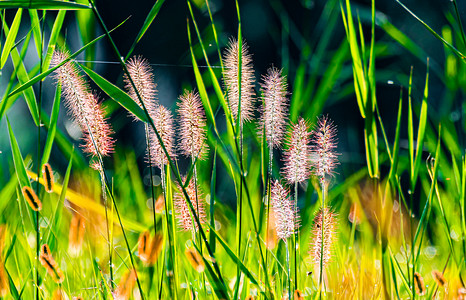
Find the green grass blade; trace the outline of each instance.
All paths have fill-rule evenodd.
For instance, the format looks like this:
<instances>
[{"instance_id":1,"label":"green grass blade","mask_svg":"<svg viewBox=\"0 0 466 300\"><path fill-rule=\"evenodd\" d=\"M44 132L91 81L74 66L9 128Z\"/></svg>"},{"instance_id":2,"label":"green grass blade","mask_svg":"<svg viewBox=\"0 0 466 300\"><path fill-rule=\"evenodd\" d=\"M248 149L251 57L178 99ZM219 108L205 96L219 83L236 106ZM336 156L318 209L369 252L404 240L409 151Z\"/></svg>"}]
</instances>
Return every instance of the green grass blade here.
<instances>
[{"instance_id":1,"label":"green grass blade","mask_svg":"<svg viewBox=\"0 0 466 300\"><path fill-rule=\"evenodd\" d=\"M144 35L156 17L165 0L157 0L150 11L145 20L143 25L140 30L127 55L124 61L128 60L137 44L141 39Z\"/></svg>"},{"instance_id":2,"label":"green grass blade","mask_svg":"<svg viewBox=\"0 0 466 300\"><path fill-rule=\"evenodd\" d=\"M205 110L209 120L214 127L214 131L218 132L217 130L215 118L209 99L203 79L198 67L194 53L193 49L192 44L190 29L189 22L187 28L188 37L193 68L198 90Z\"/></svg>"},{"instance_id":3,"label":"green grass blade","mask_svg":"<svg viewBox=\"0 0 466 300\"><path fill-rule=\"evenodd\" d=\"M83 70L101 89L115 101L119 103L120 105L146 123L147 121L146 115L139 105L126 93L118 87L111 83L101 76L92 70L83 65L78 63Z\"/></svg>"},{"instance_id":4,"label":"green grass blade","mask_svg":"<svg viewBox=\"0 0 466 300\"><path fill-rule=\"evenodd\" d=\"M213 157L212 173L211 177L210 196L210 227L215 228L215 205L216 177L216 169L217 147L215 147ZM215 235L213 233L209 233L209 244L213 253L215 253L216 247Z\"/></svg>"},{"instance_id":5,"label":"green grass blade","mask_svg":"<svg viewBox=\"0 0 466 300\"><path fill-rule=\"evenodd\" d=\"M414 174L414 139L413 118L412 97L412 87L413 71L413 67L411 67L408 90L408 148L409 154L410 170L411 182Z\"/></svg>"},{"instance_id":6,"label":"green grass blade","mask_svg":"<svg viewBox=\"0 0 466 300\"><path fill-rule=\"evenodd\" d=\"M13 132L9 121L7 117L7 122L8 126L10 142L16 174L21 188L25 187L26 186L30 187L30 183L26 170L23 158L22 157L18 144Z\"/></svg>"},{"instance_id":7,"label":"green grass blade","mask_svg":"<svg viewBox=\"0 0 466 300\"><path fill-rule=\"evenodd\" d=\"M6 40L1 54L0 63L0 69L3 69L12 48L15 43L16 38L19 28L21 21L22 13L22 9L18 9L9 32L10 33L6 33Z\"/></svg>"},{"instance_id":8,"label":"green grass blade","mask_svg":"<svg viewBox=\"0 0 466 300\"><path fill-rule=\"evenodd\" d=\"M443 38L438 34L420 18L406 6L398 0L395 1L399 4L410 14L418 21L430 32L446 46L452 50L456 55L462 59L466 59L466 56L449 43Z\"/></svg>"},{"instance_id":9,"label":"green grass blade","mask_svg":"<svg viewBox=\"0 0 466 300\"><path fill-rule=\"evenodd\" d=\"M87 44L71 55L65 60L56 66L46 71L41 73L33 78L25 82L24 83L9 94L8 97L10 97L29 88L34 84L48 76L51 73L57 69L70 60L73 59L86 49L94 44L101 39L107 35L103 34L98 37ZM119 27L124 24L127 20L127 19L121 23L111 30L108 32L111 32Z\"/></svg>"},{"instance_id":10,"label":"green grass blade","mask_svg":"<svg viewBox=\"0 0 466 300\"><path fill-rule=\"evenodd\" d=\"M33 32L34 38L37 54L41 54L41 40L42 36L41 31L41 23L40 25L41 20L40 20L38 15L37 10L31 9L30 8L29 13L31 21L31 29Z\"/></svg>"},{"instance_id":11,"label":"green grass blade","mask_svg":"<svg viewBox=\"0 0 466 300\"><path fill-rule=\"evenodd\" d=\"M60 105L61 87L59 84L56 89L55 95L50 121L48 124L48 133L47 137L43 151L43 157L42 155L41 165L43 165L48 162L56 132Z\"/></svg>"},{"instance_id":12,"label":"green grass blade","mask_svg":"<svg viewBox=\"0 0 466 300\"><path fill-rule=\"evenodd\" d=\"M46 54L42 69L46 70L49 68L53 53L55 49L58 38L65 18L66 12L66 10L60 10L58 13L54 23L52 29Z\"/></svg>"},{"instance_id":13,"label":"green grass blade","mask_svg":"<svg viewBox=\"0 0 466 300\"><path fill-rule=\"evenodd\" d=\"M394 179L397 171L398 162L399 158L399 146L401 129L402 105L402 91L401 89L400 94L399 105L397 118L396 129L395 138L392 153L392 162L389 174L389 180L393 183L395 183Z\"/></svg>"},{"instance_id":14,"label":"green grass blade","mask_svg":"<svg viewBox=\"0 0 466 300\"><path fill-rule=\"evenodd\" d=\"M422 156L425 134L427 119L427 115L428 105L427 101L428 97L428 93L429 69L427 69L425 85L423 100L422 100L420 116L417 138L416 154L414 163L413 178L412 177L413 184L413 188L415 187L419 171Z\"/></svg>"},{"instance_id":15,"label":"green grass blade","mask_svg":"<svg viewBox=\"0 0 466 300\"><path fill-rule=\"evenodd\" d=\"M23 8L27 9L56 10L73 10L90 9L90 7L86 5L78 4L73 2L69 2L54 0L32 0L34 1L28 0L5 0L0 2L0 9Z\"/></svg>"},{"instance_id":16,"label":"green grass blade","mask_svg":"<svg viewBox=\"0 0 466 300\"><path fill-rule=\"evenodd\" d=\"M244 264L242 261L234 252L223 239L215 230L216 229L209 226L210 228L210 232L214 234L216 238L222 246L225 251L230 257L233 261L241 270L250 281L259 288L261 293L263 292L261 287L256 279L250 270Z\"/></svg>"}]
</instances>

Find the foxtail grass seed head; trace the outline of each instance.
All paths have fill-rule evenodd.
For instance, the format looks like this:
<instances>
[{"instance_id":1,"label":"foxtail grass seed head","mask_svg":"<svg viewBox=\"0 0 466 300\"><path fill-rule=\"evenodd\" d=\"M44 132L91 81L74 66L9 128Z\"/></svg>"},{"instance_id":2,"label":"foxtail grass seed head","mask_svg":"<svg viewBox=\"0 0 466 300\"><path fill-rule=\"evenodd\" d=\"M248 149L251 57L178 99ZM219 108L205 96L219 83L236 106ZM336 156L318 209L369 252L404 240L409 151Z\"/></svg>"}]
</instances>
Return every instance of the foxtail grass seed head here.
<instances>
[{"instance_id":1,"label":"foxtail grass seed head","mask_svg":"<svg viewBox=\"0 0 466 300\"><path fill-rule=\"evenodd\" d=\"M285 133L288 111L287 88L286 77L282 75L282 70L273 67L268 69L267 74L263 77L263 81L261 85L262 97L261 119L259 135L263 135L264 130L267 143L270 148L278 148L281 146Z\"/></svg>"},{"instance_id":2,"label":"foxtail grass seed head","mask_svg":"<svg viewBox=\"0 0 466 300\"><path fill-rule=\"evenodd\" d=\"M51 165L47 163L42 166L42 174L46 191L49 193L53 192L54 182L54 178L51 166L49 166Z\"/></svg>"},{"instance_id":3,"label":"foxtail grass seed head","mask_svg":"<svg viewBox=\"0 0 466 300\"><path fill-rule=\"evenodd\" d=\"M122 277L114 293L113 294L114 299L117 300L129 300L136 283L136 276L137 276L135 271L134 269L126 272Z\"/></svg>"},{"instance_id":4,"label":"foxtail grass seed head","mask_svg":"<svg viewBox=\"0 0 466 300\"><path fill-rule=\"evenodd\" d=\"M83 297L79 296L75 296L74 298L73 296L73 300L84 300Z\"/></svg>"},{"instance_id":5,"label":"foxtail grass seed head","mask_svg":"<svg viewBox=\"0 0 466 300\"><path fill-rule=\"evenodd\" d=\"M154 77L152 68L149 63L149 61L141 56L134 56L127 62L127 68L133 82L136 87L136 90L134 89L130 79L125 73L124 77L125 87L129 92L130 97L142 108L142 105L136 92L137 91L150 116L153 118L157 104L157 86L154 81Z\"/></svg>"},{"instance_id":6,"label":"foxtail grass seed head","mask_svg":"<svg viewBox=\"0 0 466 300\"><path fill-rule=\"evenodd\" d=\"M186 231L194 230L197 231L199 227L193 216L191 218L191 210L189 205L180 186L178 184L178 191L175 195L174 202L176 217L178 220L178 224L181 230ZM196 187L194 183L194 179L192 177L185 189L201 223L203 223L205 216L204 202L200 199L203 199L203 193L197 188L197 198L196 195ZM183 182L186 180L183 178Z\"/></svg>"},{"instance_id":7,"label":"foxtail grass seed head","mask_svg":"<svg viewBox=\"0 0 466 300\"><path fill-rule=\"evenodd\" d=\"M297 227L297 218L295 214L295 207L290 198L288 189L284 188L282 184L278 180L272 181L271 190L271 202L273 213L275 220L275 228L277 233L277 237L284 241L292 235L293 235Z\"/></svg>"},{"instance_id":8,"label":"foxtail grass seed head","mask_svg":"<svg viewBox=\"0 0 466 300\"><path fill-rule=\"evenodd\" d=\"M327 116L323 116L318 121L317 128L312 133L312 140L313 144L312 149L312 162L313 172L319 179L322 184L326 183L326 177L333 175L335 166L338 164L337 155L335 151L337 144L336 136L337 130L333 122Z\"/></svg>"},{"instance_id":9,"label":"foxtail grass seed head","mask_svg":"<svg viewBox=\"0 0 466 300\"><path fill-rule=\"evenodd\" d=\"M423 277L417 272L415 272L414 275L414 282L416 293L420 296L422 296L426 294L426 287L424 283Z\"/></svg>"},{"instance_id":10,"label":"foxtail grass seed head","mask_svg":"<svg viewBox=\"0 0 466 300\"><path fill-rule=\"evenodd\" d=\"M70 224L69 235L69 244L68 251L70 255L74 257L78 256L81 252L82 247L84 239L85 227L85 220L83 216L78 213L74 213Z\"/></svg>"},{"instance_id":11,"label":"foxtail grass seed head","mask_svg":"<svg viewBox=\"0 0 466 300\"><path fill-rule=\"evenodd\" d=\"M176 156L174 144L174 133L173 118L171 113L168 109L161 105L159 105L155 110L153 118L154 124L159 134L168 153L172 159ZM168 160L153 128L149 128L149 141L151 165L156 167L163 168L164 165L168 164Z\"/></svg>"},{"instance_id":12,"label":"foxtail grass seed head","mask_svg":"<svg viewBox=\"0 0 466 300\"><path fill-rule=\"evenodd\" d=\"M47 272L57 284L58 284L62 283L64 279L64 275L63 273L54 259L47 244L43 244L41 247L40 256L39 254L39 259L41 263L45 268Z\"/></svg>"},{"instance_id":13,"label":"foxtail grass seed head","mask_svg":"<svg viewBox=\"0 0 466 300\"><path fill-rule=\"evenodd\" d=\"M303 118L299 118L298 122L291 127L291 131L286 143L287 148L284 152L284 162L283 173L288 183L292 184L296 183L300 183L308 179L310 174L310 148L309 144L310 140L310 135L309 128L306 122Z\"/></svg>"},{"instance_id":14,"label":"foxtail grass seed head","mask_svg":"<svg viewBox=\"0 0 466 300\"><path fill-rule=\"evenodd\" d=\"M149 244L146 250L147 257L147 261L146 264L150 266L154 265L156 262L161 252L163 244L163 237L160 233L156 233L154 237L151 239Z\"/></svg>"},{"instance_id":15,"label":"foxtail grass seed head","mask_svg":"<svg viewBox=\"0 0 466 300\"><path fill-rule=\"evenodd\" d=\"M446 283L446 280L443 274L437 270L433 270L432 273L432 275L434 279L438 285L439 287L443 287Z\"/></svg>"},{"instance_id":16,"label":"foxtail grass seed head","mask_svg":"<svg viewBox=\"0 0 466 300\"><path fill-rule=\"evenodd\" d=\"M322 253L323 267L327 265L331 258L332 252L332 248L336 238L336 214L328 208L326 206L324 209L320 209L314 218L312 232L312 236L310 253L312 257L314 264L320 268L321 255ZM324 226L324 231L322 235L322 226Z\"/></svg>"},{"instance_id":17,"label":"foxtail grass seed head","mask_svg":"<svg viewBox=\"0 0 466 300\"><path fill-rule=\"evenodd\" d=\"M236 121L242 123L245 121L250 121L253 119L254 111L254 83L255 79L252 59L252 55L249 52L248 47L245 41L242 42L241 53L241 86L239 86L239 44L237 40L232 38L229 43L228 47L224 53L223 59L225 69L224 74L224 83L227 93L227 97L231 113ZM240 116L238 119L238 109L240 105Z\"/></svg>"},{"instance_id":18,"label":"foxtail grass seed head","mask_svg":"<svg viewBox=\"0 0 466 300\"><path fill-rule=\"evenodd\" d=\"M188 248L185 250L185 254L188 260L194 269L199 273L204 271L205 267L204 262L200 254L193 248Z\"/></svg>"},{"instance_id":19,"label":"foxtail grass seed head","mask_svg":"<svg viewBox=\"0 0 466 300\"><path fill-rule=\"evenodd\" d=\"M189 157L196 157L200 159L205 158L207 152L206 135L206 120L204 110L198 93L191 91L185 90L184 94L179 98L178 109L179 121L180 143L179 148L183 154Z\"/></svg>"},{"instance_id":20,"label":"foxtail grass seed head","mask_svg":"<svg viewBox=\"0 0 466 300\"><path fill-rule=\"evenodd\" d=\"M24 186L22 189L22 193L25 199L33 211L40 211L42 208L42 203L37 196L33 189L28 186Z\"/></svg>"},{"instance_id":21,"label":"foxtail grass seed head","mask_svg":"<svg viewBox=\"0 0 466 300\"><path fill-rule=\"evenodd\" d=\"M75 62L70 60L55 71L55 79L62 87L62 94L65 99L65 104L69 113L78 124L83 132L85 144L83 147L85 152L90 154L95 157L99 157L99 155L106 156L113 152L114 146L114 141L111 135L113 132L109 124L104 116L103 110L98 100L98 97L91 92L88 82L82 77ZM69 53L55 50L51 61L52 66L56 66L65 60L69 58Z\"/></svg>"},{"instance_id":22,"label":"foxtail grass seed head","mask_svg":"<svg viewBox=\"0 0 466 300\"><path fill-rule=\"evenodd\" d=\"M9 284L9 280L6 273L4 267L3 262L0 258L0 297L6 297L9 292L10 288ZM0 253L1 255L1 251Z\"/></svg>"}]
</instances>

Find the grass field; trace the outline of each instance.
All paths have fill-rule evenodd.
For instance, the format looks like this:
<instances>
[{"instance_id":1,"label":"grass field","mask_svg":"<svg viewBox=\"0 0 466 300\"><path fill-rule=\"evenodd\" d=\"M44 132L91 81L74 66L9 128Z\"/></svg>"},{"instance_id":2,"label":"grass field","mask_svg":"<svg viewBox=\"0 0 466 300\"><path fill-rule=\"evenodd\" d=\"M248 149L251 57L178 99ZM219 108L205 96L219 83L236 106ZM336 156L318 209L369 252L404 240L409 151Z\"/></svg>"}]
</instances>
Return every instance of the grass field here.
<instances>
[{"instance_id":1,"label":"grass field","mask_svg":"<svg viewBox=\"0 0 466 300\"><path fill-rule=\"evenodd\" d=\"M20 1L0 0L2 22L0 64L1 72L0 133L0 299L462 299L466 299L466 216L465 203L466 181L465 137L466 38L456 0L451 1L445 24L432 25L398 0L396 4L444 50L441 62L395 26L377 8L376 1L355 7L349 0L327 0L309 41L302 35L298 44L292 19L281 13L280 64L273 61L262 75L255 70L253 54L240 18L244 1L235 2L235 35L225 35L208 0L182 2L187 11L186 30L172 33L188 40L186 50L189 72L177 99L160 99L158 65L145 58L148 54L139 46L164 12L165 0L156 0L138 32L128 33L133 45L123 53L112 35L126 28L128 20L110 29L100 14L107 8L98 1ZM96 61L98 44L107 41L106 60L118 66L118 80L104 78ZM409 55L411 63L394 72L385 62ZM66 20L76 22L77 31L65 30ZM281 11L281 1L271 1L271 8ZM289 49L299 53L299 60L290 60Z\"/></svg>"}]
</instances>

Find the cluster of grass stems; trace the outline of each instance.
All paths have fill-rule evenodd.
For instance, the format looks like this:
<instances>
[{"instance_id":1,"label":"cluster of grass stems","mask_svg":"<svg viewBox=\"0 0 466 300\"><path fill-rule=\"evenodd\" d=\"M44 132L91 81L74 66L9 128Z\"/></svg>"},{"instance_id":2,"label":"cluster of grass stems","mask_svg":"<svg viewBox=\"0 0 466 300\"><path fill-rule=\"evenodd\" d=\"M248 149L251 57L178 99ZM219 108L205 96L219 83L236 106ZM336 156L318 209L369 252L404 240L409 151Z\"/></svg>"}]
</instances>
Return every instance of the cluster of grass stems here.
<instances>
[{"instance_id":1,"label":"cluster of grass stems","mask_svg":"<svg viewBox=\"0 0 466 300\"><path fill-rule=\"evenodd\" d=\"M400 2L401 6L445 45L445 73L429 60L422 49L385 19L377 20L375 0L371 4L365 26L348 1L329 0L318 24L327 24L327 30L316 31L320 37L306 45L304 57L293 75L285 58L282 69L272 67L256 82L252 56L242 35L240 5L236 1L238 33L228 41L221 41L207 0L203 6L210 18L209 41L205 41L191 2L186 3L190 14L186 30L194 79L192 88L182 92L171 108L158 103L157 84L149 61L133 53L165 2L158 0L151 9L130 50L123 56L110 33L126 23L108 29L94 0L83 4L64 1L4 1L0 2L2 25L1 69L10 62L14 67L7 85L0 103L0 119L6 120L11 158L10 179L2 183L0 194L0 299L310 299L432 298L465 299L466 249L465 194L466 184L466 161L459 137L466 132L463 123L459 129L450 117L451 105L435 113L429 98L429 78L434 72L445 84L450 104L464 91L466 41L455 0L452 4L455 12L447 16L451 24L438 34ZM376 24L392 39L426 65L426 78L420 101L414 101L413 69L403 80L395 122L387 125L377 103L376 58L385 54L383 41L375 41ZM354 173L335 172L340 169L336 125L322 112L334 83L346 81L361 115L349 117L363 120L365 161ZM122 107L130 118L143 123L146 150L133 149L116 141L110 116ZM84 51L88 62L95 56L94 44L107 38L111 50L110 59L119 61L123 84L112 83L94 71L92 63L79 63L75 58ZM36 128L37 153L24 155L21 133L15 130L17 121L8 118L7 112L19 98L25 101ZM307 74L308 60L321 61L339 19L345 32L340 48L332 54L327 71ZM85 45L76 52L68 49L62 27L66 15L76 16ZM79 149L58 127L58 114L66 114L83 134ZM65 173L55 169L51 146L56 145L69 162ZM27 71L24 60L28 47L35 47L38 54L37 66ZM56 89L50 115L42 102L45 89ZM86 23L101 27L103 34L93 39L86 35ZM30 29L22 39L17 34L27 12L30 18ZM229 206L220 199L233 190L236 204ZM100 101L88 82L98 87L108 99ZM144 171L138 168L136 153L144 153ZM362 29L369 27L371 32L369 43ZM15 16L10 25L5 17L13 12ZM206 43L214 43L214 52L205 48ZM349 76L339 71L349 65ZM281 10L276 1L273 9Z\"/></svg>"}]
</instances>

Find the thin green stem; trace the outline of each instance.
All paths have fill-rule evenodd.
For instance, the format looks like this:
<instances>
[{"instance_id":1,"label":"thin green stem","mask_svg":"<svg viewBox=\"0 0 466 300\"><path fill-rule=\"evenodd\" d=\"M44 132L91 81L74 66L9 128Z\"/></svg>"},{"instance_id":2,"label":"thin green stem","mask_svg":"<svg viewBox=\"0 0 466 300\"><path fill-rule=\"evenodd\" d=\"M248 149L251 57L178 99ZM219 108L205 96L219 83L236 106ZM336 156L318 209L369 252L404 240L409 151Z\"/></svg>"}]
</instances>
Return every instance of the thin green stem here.
<instances>
[{"instance_id":1,"label":"thin green stem","mask_svg":"<svg viewBox=\"0 0 466 300\"><path fill-rule=\"evenodd\" d=\"M319 297L321 300L322 296L322 289L323 289L322 285L323 281L324 253L324 244L326 243L324 231L325 225L325 200L327 191L326 186L326 182L324 177L320 178L320 179L322 191L321 204L321 245L320 258L319 279Z\"/></svg>"},{"instance_id":2,"label":"thin green stem","mask_svg":"<svg viewBox=\"0 0 466 300\"><path fill-rule=\"evenodd\" d=\"M288 242L289 241L285 240L286 252L286 261L287 269L288 275L287 273L288 279L288 299L292 299L291 296L292 295L291 288L291 275L290 258L290 254Z\"/></svg>"},{"instance_id":3,"label":"thin green stem","mask_svg":"<svg viewBox=\"0 0 466 300\"><path fill-rule=\"evenodd\" d=\"M299 237L299 229L296 223L297 222L298 212L298 182L295 182L294 189L294 201L293 205L294 205L294 218L295 223L294 242L294 272L295 285L294 286L296 291L298 288L298 275L297 277L298 271L297 252L299 248L299 243L298 245Z\"/></svg>"}]
</instances>

